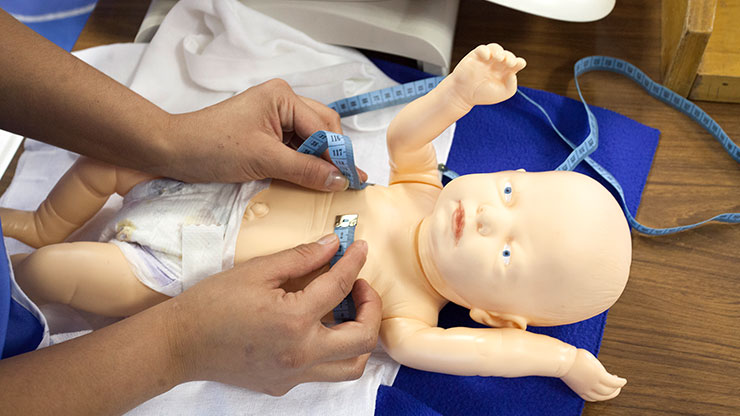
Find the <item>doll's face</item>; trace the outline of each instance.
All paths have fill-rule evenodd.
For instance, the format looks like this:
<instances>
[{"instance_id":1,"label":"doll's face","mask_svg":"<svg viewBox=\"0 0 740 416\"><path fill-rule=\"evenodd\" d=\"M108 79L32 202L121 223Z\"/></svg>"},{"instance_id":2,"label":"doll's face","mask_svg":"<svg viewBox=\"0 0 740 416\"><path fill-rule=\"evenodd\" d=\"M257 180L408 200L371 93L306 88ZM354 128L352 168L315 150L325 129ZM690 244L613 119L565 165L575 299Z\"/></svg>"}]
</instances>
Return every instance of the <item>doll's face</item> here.
<instances>
[{"instance_id":1,"label":"doll's face","mask_svg":"<svg viewBox=\"0 0 740 416\"><path fill-rule=\"evenodd\" d=\"M570 172L540 172L507 171L488 174L467 175L454 180L444 188L429 219L428 230L430 253L442 279L442 294L449 299L464 306L505 313L524 314L530 322L548 320L551 312L539 313L542 308L559 309L558 302L594 283L590 281L595 273L602 273L600 262L610 269L614 266L614 280L620 280L623 288L628 273L631 250L628 226L615 200L601 185L586 176ZM621 292L618 281L612 291Z\"/></svg>"}]
</instances>

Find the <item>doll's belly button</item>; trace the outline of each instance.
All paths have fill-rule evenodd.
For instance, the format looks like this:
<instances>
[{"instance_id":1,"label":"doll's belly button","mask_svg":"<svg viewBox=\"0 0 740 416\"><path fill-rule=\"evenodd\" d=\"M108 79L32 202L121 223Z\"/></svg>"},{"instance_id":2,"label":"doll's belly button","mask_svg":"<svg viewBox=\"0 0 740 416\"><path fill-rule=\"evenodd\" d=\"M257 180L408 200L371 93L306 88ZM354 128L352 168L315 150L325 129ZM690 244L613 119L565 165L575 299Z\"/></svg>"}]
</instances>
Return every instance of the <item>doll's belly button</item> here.
<instances>
[{"instance_id":1,"label":"doll's belly button","mask_svg":"<svg viewBox=\"0 0 740 416\"><path fill-rule=\"evenodd\" d=\"M245 212L244 219L251 220L263 217L269 213L269 208L267 204L262 202L258 202L254 203L250 203L247 207Z\"/></svg>"}]
</instances>

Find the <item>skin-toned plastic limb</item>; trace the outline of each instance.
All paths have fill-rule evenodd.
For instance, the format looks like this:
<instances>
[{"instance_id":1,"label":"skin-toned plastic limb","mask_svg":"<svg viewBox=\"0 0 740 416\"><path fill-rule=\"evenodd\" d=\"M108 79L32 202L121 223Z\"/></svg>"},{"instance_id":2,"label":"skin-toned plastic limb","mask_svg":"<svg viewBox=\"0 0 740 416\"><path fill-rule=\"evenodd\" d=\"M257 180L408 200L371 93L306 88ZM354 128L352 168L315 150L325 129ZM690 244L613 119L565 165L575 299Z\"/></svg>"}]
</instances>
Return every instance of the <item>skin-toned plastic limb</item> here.
<instances>
[{"instance_id":1,"label":"skin-toned plastic limb","mask_svg":"<svg viewBox=\"0 0 740 416\"><path fill-rule=\"evenodd\" d=\"M24 211L5 208L0 208L0 216L3 220L3 228L4 234L36 248L64 241L71 234L83 225L99 211L113 193L124 195L135 185L146 180L153 179L153 175L111 165L81 156L59 181L49 195L35 211Z\"/></svg>"},{"instance_id":2,"label":"skin-toned plastic limb","mask_svg":"<svg viewBox=\"0 0 740 416\"><path fill-rule=\"evenodd\" d=\"M18 282L28 296L37 304L54 303L66 304L75 308L106 316L129 316L170 298L153 290L141 283L133 273L130 266L118 247L109 243L87 242L53 244L40 248L31 255L13 256L13 265Z\"/></svg>"},{"instance_id":3,"label":"skin-toned plastic limb","mask_svg":"<svg viewBox=\"0 0 740 416\"><path fill-rule=\"evenodd\" d=\"M392 358L410 367L451 374L512 377L535 375L560 378L585 400L591 401L606 400L618 395L626 380L611 374L586 350L578 349L557 339L512 328L497 328L485 329L460 327L445 329L430 326L418 320L403 318L384 319L381 329L381 339ZM389 340L392 344L386 345Z\"/></svg>"},{"instance_id":4,"label":"skin-toned plastic limb","mask_svg":"<svg viewBox=\"0 0 740 416\"><path fill-rule=\"evenodd\" d=\"M470 111L474 105L485 104L494 104L510 98L517 90L516 73L526 66L525 60L517 57L497 44L479 45L464 57L450 76L446 77L435 89L404 107L390 124L387 134L387 143L391 168L390 183L411 182L424 182L442 188L438 178L436 155L431 141L448 127Z\"/></svg>"}]
</instances>

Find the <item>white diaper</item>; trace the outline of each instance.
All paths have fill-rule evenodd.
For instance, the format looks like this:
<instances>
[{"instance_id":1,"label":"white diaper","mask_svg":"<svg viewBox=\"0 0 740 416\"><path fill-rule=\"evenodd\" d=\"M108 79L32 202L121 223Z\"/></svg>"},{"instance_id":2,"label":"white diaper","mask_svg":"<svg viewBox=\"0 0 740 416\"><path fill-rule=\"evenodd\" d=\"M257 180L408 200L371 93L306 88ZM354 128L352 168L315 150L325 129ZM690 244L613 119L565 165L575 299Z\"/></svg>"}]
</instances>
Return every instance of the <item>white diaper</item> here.
<instances>
[{"instance_id":1,"label":"white diaper","mask_svg":"<svg viewBox=\"0 0 740 416\"><path fill-rule=\"evenodd\" d=\"M220 270L233 268L235 246L242 218L249 200L260 191L268 186L269 181L258 181L239 184L189 184L169 179L158 179L136 185L124 198L121 209L103 231L100 240L110 242L119 247L139 280L151 289L169 296L174 296L180 293L192 283L193 276L189 276L187 284L183 283L183 229L194 226L200 226L216 233L222 244L199 245L204 250L217 250L219 253L197 253L204 258L220 258ZM210 270L193 278L200 281L214 271ZM193 233L186 233L186 239Z\"/></svg>"}]
</instances>

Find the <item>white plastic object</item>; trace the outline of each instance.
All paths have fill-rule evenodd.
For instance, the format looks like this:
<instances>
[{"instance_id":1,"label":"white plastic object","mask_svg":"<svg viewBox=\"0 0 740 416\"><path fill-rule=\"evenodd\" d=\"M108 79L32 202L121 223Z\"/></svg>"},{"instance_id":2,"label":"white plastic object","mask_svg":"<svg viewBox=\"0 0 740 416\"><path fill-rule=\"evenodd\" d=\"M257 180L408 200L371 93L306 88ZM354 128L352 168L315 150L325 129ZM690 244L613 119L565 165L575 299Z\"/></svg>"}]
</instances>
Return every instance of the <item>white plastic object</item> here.
<instances>
[{"instance_id":1,"label":"white plastic object","mask_svg":"<svg viewBox=\"0 0 740 416\"><path fill-rule=\"evenodd\" d=\"M239 0L249 7L283 22L322 42L383 52L411 58L420 62L423 70L438 75L448 74L450 66L453 40L459 0ZM136 37L137 42L150 41L166 14L175 4L175 0L153 0Z\"/></svg>"},{"instance_id":2,"label":"white plastic object","mask_svg":"<svg viewBox=\"0 0 740 416\"><path fill-rule=\"evenodd\" d=\"M573 22L588 22L598 20L608 15L615 6L616 0L487 0L487 1L517 10L552 19Z\"/></svg>"}]
</instances>

